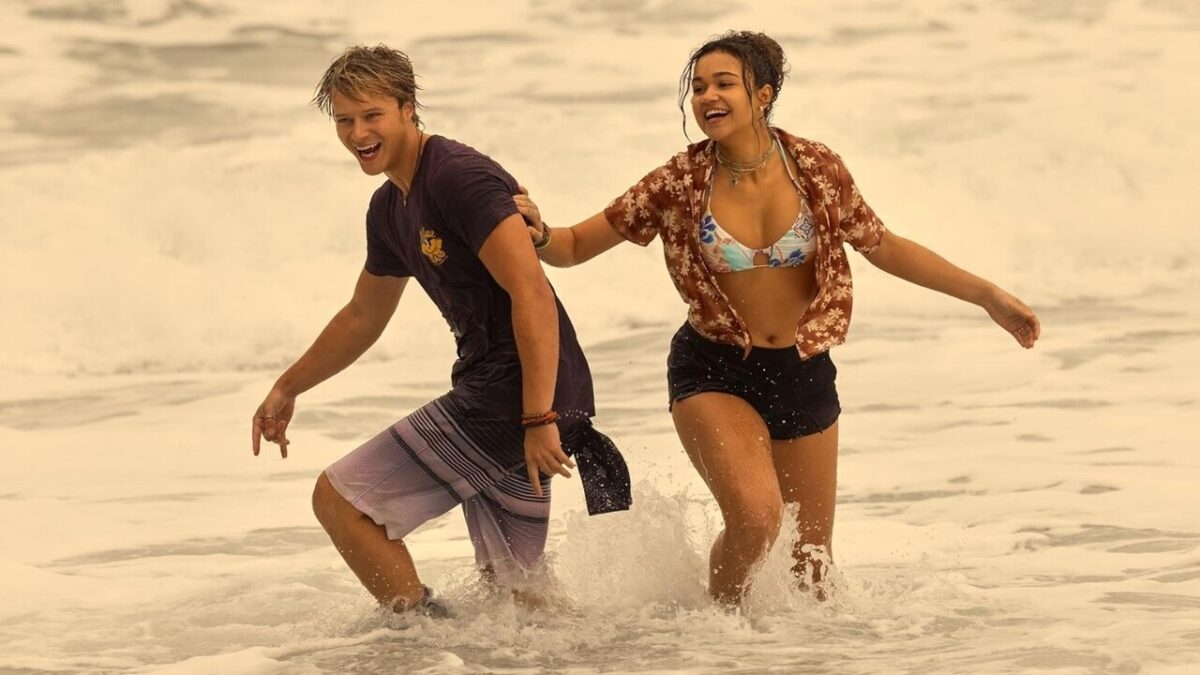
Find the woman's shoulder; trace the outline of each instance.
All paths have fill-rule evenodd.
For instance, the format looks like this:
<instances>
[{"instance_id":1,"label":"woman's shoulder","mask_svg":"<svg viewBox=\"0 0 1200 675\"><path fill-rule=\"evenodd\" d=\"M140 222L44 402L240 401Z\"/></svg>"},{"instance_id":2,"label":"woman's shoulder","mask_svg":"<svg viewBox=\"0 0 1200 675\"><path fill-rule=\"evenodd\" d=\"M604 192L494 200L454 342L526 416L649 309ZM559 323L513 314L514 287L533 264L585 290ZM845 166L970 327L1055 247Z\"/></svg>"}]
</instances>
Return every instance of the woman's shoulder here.
<instances>
[{"instance_id":1,"label":"woman's shoulder","mask_svg":"<svg viewBox=\"0 0 1200 675\"><path fill-rule=\"evenodd\" d=\"M706 162L711 162L711 141L706 139L699 142L691 144L670 157L662 164L651 170L643 180L652 180L668 179L677 180L704 167Z\"/></svg>"},{"instance_id":2,"label":"woman's shoulder","mask_svg":"<svg viewBox=\"0 0 1200 675\"><path fill-rule=\"evenodd\" d=\"M802 165L810 168L817 164L841 164L841 157L823 142L794 135L777 127L772 130L778 135L783 145L796 160Z\"/></svg>"}]
</instances>

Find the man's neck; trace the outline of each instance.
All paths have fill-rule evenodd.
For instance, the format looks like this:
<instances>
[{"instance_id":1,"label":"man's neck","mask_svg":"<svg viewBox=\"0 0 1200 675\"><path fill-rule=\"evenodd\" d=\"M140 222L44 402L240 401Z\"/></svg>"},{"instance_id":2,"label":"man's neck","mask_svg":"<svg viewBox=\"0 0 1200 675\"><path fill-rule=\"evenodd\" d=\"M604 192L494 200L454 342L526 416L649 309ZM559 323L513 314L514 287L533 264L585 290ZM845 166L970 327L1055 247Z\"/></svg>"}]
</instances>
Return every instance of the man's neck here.
<instances>
[{"instance_id":1,"label":"man's neck","mask_svg":"<svg viewBox=\"0 0 1200 675\"><path fill-rule=\"evenodd\" d=\"M418 165L423 142L426 137L415 126L404 133L400 154L393 168L385 171L385 176L407 196L409 192Z\"/></svg>"}]
</instances>

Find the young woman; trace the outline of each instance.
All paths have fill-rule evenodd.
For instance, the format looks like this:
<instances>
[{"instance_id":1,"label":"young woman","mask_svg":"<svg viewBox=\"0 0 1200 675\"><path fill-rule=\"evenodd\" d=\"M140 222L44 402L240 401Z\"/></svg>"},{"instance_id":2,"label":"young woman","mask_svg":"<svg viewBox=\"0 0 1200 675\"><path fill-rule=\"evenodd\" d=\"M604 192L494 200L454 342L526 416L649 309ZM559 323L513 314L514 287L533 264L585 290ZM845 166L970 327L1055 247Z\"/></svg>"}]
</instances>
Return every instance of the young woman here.
<instances>
[{"instance_id":1,"label":"young woman","mask_svg":"<svg viewBox=\"0 0 1200 675\"><path fill-rule=\"evenodd\" d=\"M1033 346L1041 331L1037 317L1023 302L991 283L959 268L920 245L888 231L862 197L839 156L820 143L799 138L768 124L783 83L785 61L781 46L762 33L730 32L701 46L692 55L680 80L680 110L689 92L693 116L708 139L692 145L643 178L600 213L571 228L551 229L542 223L536 205L525 195L515 196L543 262L562 268L584 262L626 240L644 245L661 236L669 274L689 308L688 319L673 337L668 362L670 408L680 440L720 506L725 527L710 549L710 592L719 602L738 603L748 588L750 572L778 536L785 504L797 506L795 572L802 586L820 582L830 561L835 504L839 403L830 348L843 342L850 320L852 297L850 270L843 244L848 243L877 267L898 277L978 305L1025 349Z\"/></svg>"}]
</instances>

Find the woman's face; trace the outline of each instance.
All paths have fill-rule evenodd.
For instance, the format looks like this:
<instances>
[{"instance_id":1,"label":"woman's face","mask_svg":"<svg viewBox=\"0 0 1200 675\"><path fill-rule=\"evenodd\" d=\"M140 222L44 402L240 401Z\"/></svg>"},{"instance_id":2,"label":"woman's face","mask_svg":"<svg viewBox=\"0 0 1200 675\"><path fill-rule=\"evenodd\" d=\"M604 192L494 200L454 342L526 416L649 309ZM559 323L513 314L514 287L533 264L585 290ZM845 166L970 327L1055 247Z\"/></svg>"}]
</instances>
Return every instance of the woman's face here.
<instances>
[{"instance_id":1,"label":"woman's face","mask_svg":"<svg viewBox=\"0 0 1200 675\"><path fill-rule=\"evenodd\" d=\"M747 87L743 77L743 64L737 57L725 52L716 51L705 55L697 61L692 78L692 108L697 124L710 139L718 141L737 131L750 128L761 115L760 107L767 101L752 102L747 93ZM755 97L769 96L769 86L763 86Z\"/></svg>"}]
</instances>

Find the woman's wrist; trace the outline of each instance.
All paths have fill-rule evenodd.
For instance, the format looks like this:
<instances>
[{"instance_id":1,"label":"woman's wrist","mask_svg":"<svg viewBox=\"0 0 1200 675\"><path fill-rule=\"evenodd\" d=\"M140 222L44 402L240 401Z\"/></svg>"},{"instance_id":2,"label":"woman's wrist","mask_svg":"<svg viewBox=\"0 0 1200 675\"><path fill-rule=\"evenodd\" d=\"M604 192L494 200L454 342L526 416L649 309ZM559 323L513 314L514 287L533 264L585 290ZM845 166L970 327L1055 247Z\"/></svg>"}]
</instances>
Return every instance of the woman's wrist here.
<instances>
[{"instance_id":1,"label":"woman's wrist","mask_svg":"<svg viewBox=\"0 0 1200 675\"><path fill-rule=\"evenodd\" d=\"M1000 287L991 282L983 281L981 288L977 292L973 302L979 306L986 309L996 304L1004 293Z\"/></svg>"},{"instance_id":2,"label":"woman's wrist","mask_svg":"<svg viewBox=\"0 0 1200 675\"><path fill-rule=\"evenodd\" d=\"M534 246L535 250L540 251L548 247L551 241L551 228L542 220L542 234L540 238L534 242Z\"/></svg>"}]
</instances>

